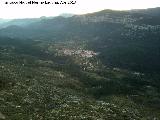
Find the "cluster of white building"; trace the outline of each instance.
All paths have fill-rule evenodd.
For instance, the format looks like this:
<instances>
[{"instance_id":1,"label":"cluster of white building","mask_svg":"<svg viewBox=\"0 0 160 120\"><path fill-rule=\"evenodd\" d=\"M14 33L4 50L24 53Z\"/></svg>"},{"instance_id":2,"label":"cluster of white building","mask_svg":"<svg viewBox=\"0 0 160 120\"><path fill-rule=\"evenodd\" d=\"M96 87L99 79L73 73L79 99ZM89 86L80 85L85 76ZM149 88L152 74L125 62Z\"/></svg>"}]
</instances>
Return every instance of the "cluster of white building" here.
<instances>
[{"instance_id":1,"label":"cluster of white building","mask_svg":"<svg viewBox=\"0 0 160 120\"><path fill-rule=\"evenodd\" d=\"M64 55L70 55L68 56L75 55L79 55L79 56L88 58L98 55L98 53L93 52L95 51L83 50L75 50L65 49L63 52Z\"/></svg>"}]
</instances>

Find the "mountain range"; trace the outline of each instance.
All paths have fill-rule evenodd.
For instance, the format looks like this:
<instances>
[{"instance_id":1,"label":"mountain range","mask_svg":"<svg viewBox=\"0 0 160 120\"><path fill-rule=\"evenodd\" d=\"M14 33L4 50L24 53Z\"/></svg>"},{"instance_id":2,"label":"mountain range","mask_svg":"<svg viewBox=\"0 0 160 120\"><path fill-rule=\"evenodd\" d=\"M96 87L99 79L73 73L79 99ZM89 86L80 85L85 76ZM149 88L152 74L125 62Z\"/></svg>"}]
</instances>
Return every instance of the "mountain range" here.
<instances>
[{"instance_id":1,"label":"mountain range","mask_svg":"<svg viewBox=\"0 0 160 120\"><path fill-rule=\"evenodd\" d=\"M67 120L159 120L160 118L160 69L160 8L148 8L150 9L133 10L119 11L106 9L98 12L81 15L64 14L54 17L46 17L8 20L0 19L0 119L13 120Z\"/></svg>"},{"instance_id":2,"label":"mountain range","mask_svg":"<svg viewBox=\"0 0 160 120\"><path fill-rule=\"evenodd\" d=\"M0 30L0 36L7 36L12 38L29 39L41 40L50 41L66 41L70 40L77 41L82 40L87 41L90 48L95 50L101 53L100 56L104 64L111 66L116 66L139 71L144 71L148 72L155 71L160 71L159 61L160 51L159 47L160 18L159 14L160 8L151 8L153 9L142 10L120 11L106 10L95 13L82 15L76 15L67 18L62 16L42 19L43 18L35 19L19 19L10 21L4 24L6 27Z\"/></svg>"}]
</instances>

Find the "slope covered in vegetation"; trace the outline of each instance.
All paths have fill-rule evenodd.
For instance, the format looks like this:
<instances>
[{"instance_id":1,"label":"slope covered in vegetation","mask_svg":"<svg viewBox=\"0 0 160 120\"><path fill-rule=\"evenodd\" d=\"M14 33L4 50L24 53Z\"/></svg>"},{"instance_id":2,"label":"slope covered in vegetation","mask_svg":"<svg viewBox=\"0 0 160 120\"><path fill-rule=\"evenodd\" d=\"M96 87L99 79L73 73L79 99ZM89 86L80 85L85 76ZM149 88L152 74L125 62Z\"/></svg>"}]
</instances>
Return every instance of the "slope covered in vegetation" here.
<instances>
[{"instance_id":1,"label":"slope covered in vegetation","mask_svg":"<svg viewBox=\"0 0 160 120\"><path fill-rule=\"evenodd\" d=\"M99 120L156 120L160 119L160 87L159 74L160 66L159 62L160 58L160 35L159 37L160 28L158 19L160 18L158 12L159 8L154 9L149 9L147 13L146 10L130 11L119 11L105 10L100 12L78 16L74 16L66 18L60 17L36 20L33 24L31 19L26 26L19 24L27 22L20 19L16 25L9 26L0 30L0 115L0 119L13 120Z\"/></svg>"}]
</instances>

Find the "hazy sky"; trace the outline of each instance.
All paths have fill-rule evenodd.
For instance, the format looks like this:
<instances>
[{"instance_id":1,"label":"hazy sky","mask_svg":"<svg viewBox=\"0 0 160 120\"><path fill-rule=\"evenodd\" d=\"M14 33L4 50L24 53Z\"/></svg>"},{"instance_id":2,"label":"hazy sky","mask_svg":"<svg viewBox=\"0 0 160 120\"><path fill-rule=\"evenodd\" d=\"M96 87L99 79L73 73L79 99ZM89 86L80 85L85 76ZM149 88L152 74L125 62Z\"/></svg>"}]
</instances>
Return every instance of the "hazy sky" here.
<instances>
[{"instance_id":1,"label":"hazy sky","mask_svg":"<svg viewBox=\"0 0 160 120\"><path fill-rule=\"evenodd\" d=\"M25 5L20 4L16 5L10 4L5 4L5 2L6 2L10 3L11 1L18 2L22 0L1 0L0 1L0 18L33 18L43 16L54 16L58 15L62 13L68 13L81 14L93 12L98 11L105 9L125 10L130 9L142 9L147 8L160 7L160 0L75 0L76 2L76 4L58 5L52 4L48 5L44 5L38 4L39 5L34 4L30 5L25 4ZM60 1L62 0L46 0L47 1L50 2ZM45 0L36 0L34 1L40 2ZM24 2L28 2L31 0L23 0ZM71 0L65 0L64 1L68 2Z\"/></svg>"}]
</instances>

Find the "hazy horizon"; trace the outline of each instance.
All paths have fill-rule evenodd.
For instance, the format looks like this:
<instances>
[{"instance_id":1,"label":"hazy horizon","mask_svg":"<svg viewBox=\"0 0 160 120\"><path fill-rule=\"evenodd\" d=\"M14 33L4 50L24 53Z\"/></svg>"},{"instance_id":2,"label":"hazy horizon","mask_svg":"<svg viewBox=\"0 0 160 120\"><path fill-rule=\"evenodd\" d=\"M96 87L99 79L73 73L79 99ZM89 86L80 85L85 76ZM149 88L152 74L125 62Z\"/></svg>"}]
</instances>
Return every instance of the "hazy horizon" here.
<instances>
[{"instance_id":1,"label":"hazy horizon","mask_svg":"<svg viewBox=\"0 0 160 120\"><path fill-rule=\"evenodd\" d=\"M0 18L8 19L25 18L38 18L42 16L47 16L45 17L53 16L57 16L63 13L80 14L92 13L95 12L107 9L118 10L123 10L140 9L144 9L151 8L160 7L160 0L137 0L133 1L129 0L123 0L119 1L115 0L100 0L102 1L94 0L96 1L88 0L75 0L76 2L76 4L65 4L61 5L51 4L48 5L44 4L30 4L32 5L26 4L5 4L5 2L11 3L10 2L13 0L3 0L1 1L0 2L0 11L5 11L0 13ZM30 0L25 0L22 2L27 2ZM52 1L50 2L56 2L51 0L50 0L46 2ZM69 2L68 0L64 0L65 2ZM16 0L13 2L17 2ZM38 0L38 2L42 2L40 1ZM61 0L56 0L59 1Z\"/></svg>"},{"instance_id":2,"label":"hazy horizon","mask_svg":"<svg viewBox=\"0 0 160 120\"><path fill-rule=\"evenodd\" d=\"M40 18L44 18L42 17L46 18L45 17L47 18L52 17L50 18L54 17L63 16L63 14L77 15L83 15L92 13L99 12L104 10L108 10L119 11L128 11L132 10L130 11L135 10L141 10L145 9L143 10L147 9L145 10L149 9L160 8L160 7L151 7L153 8L149 8L135 9L122 10L108 9L104 9L96 11L85 13L80 14L68 13L61 13L57 15L50 16L46 16L32 17L22 17L8 18L4 18L0 17L0 20L2 20L6 21L4 20L8 21L16 19L35 19L38 18L36 19Z\"/></svg>"}]
</instances>

